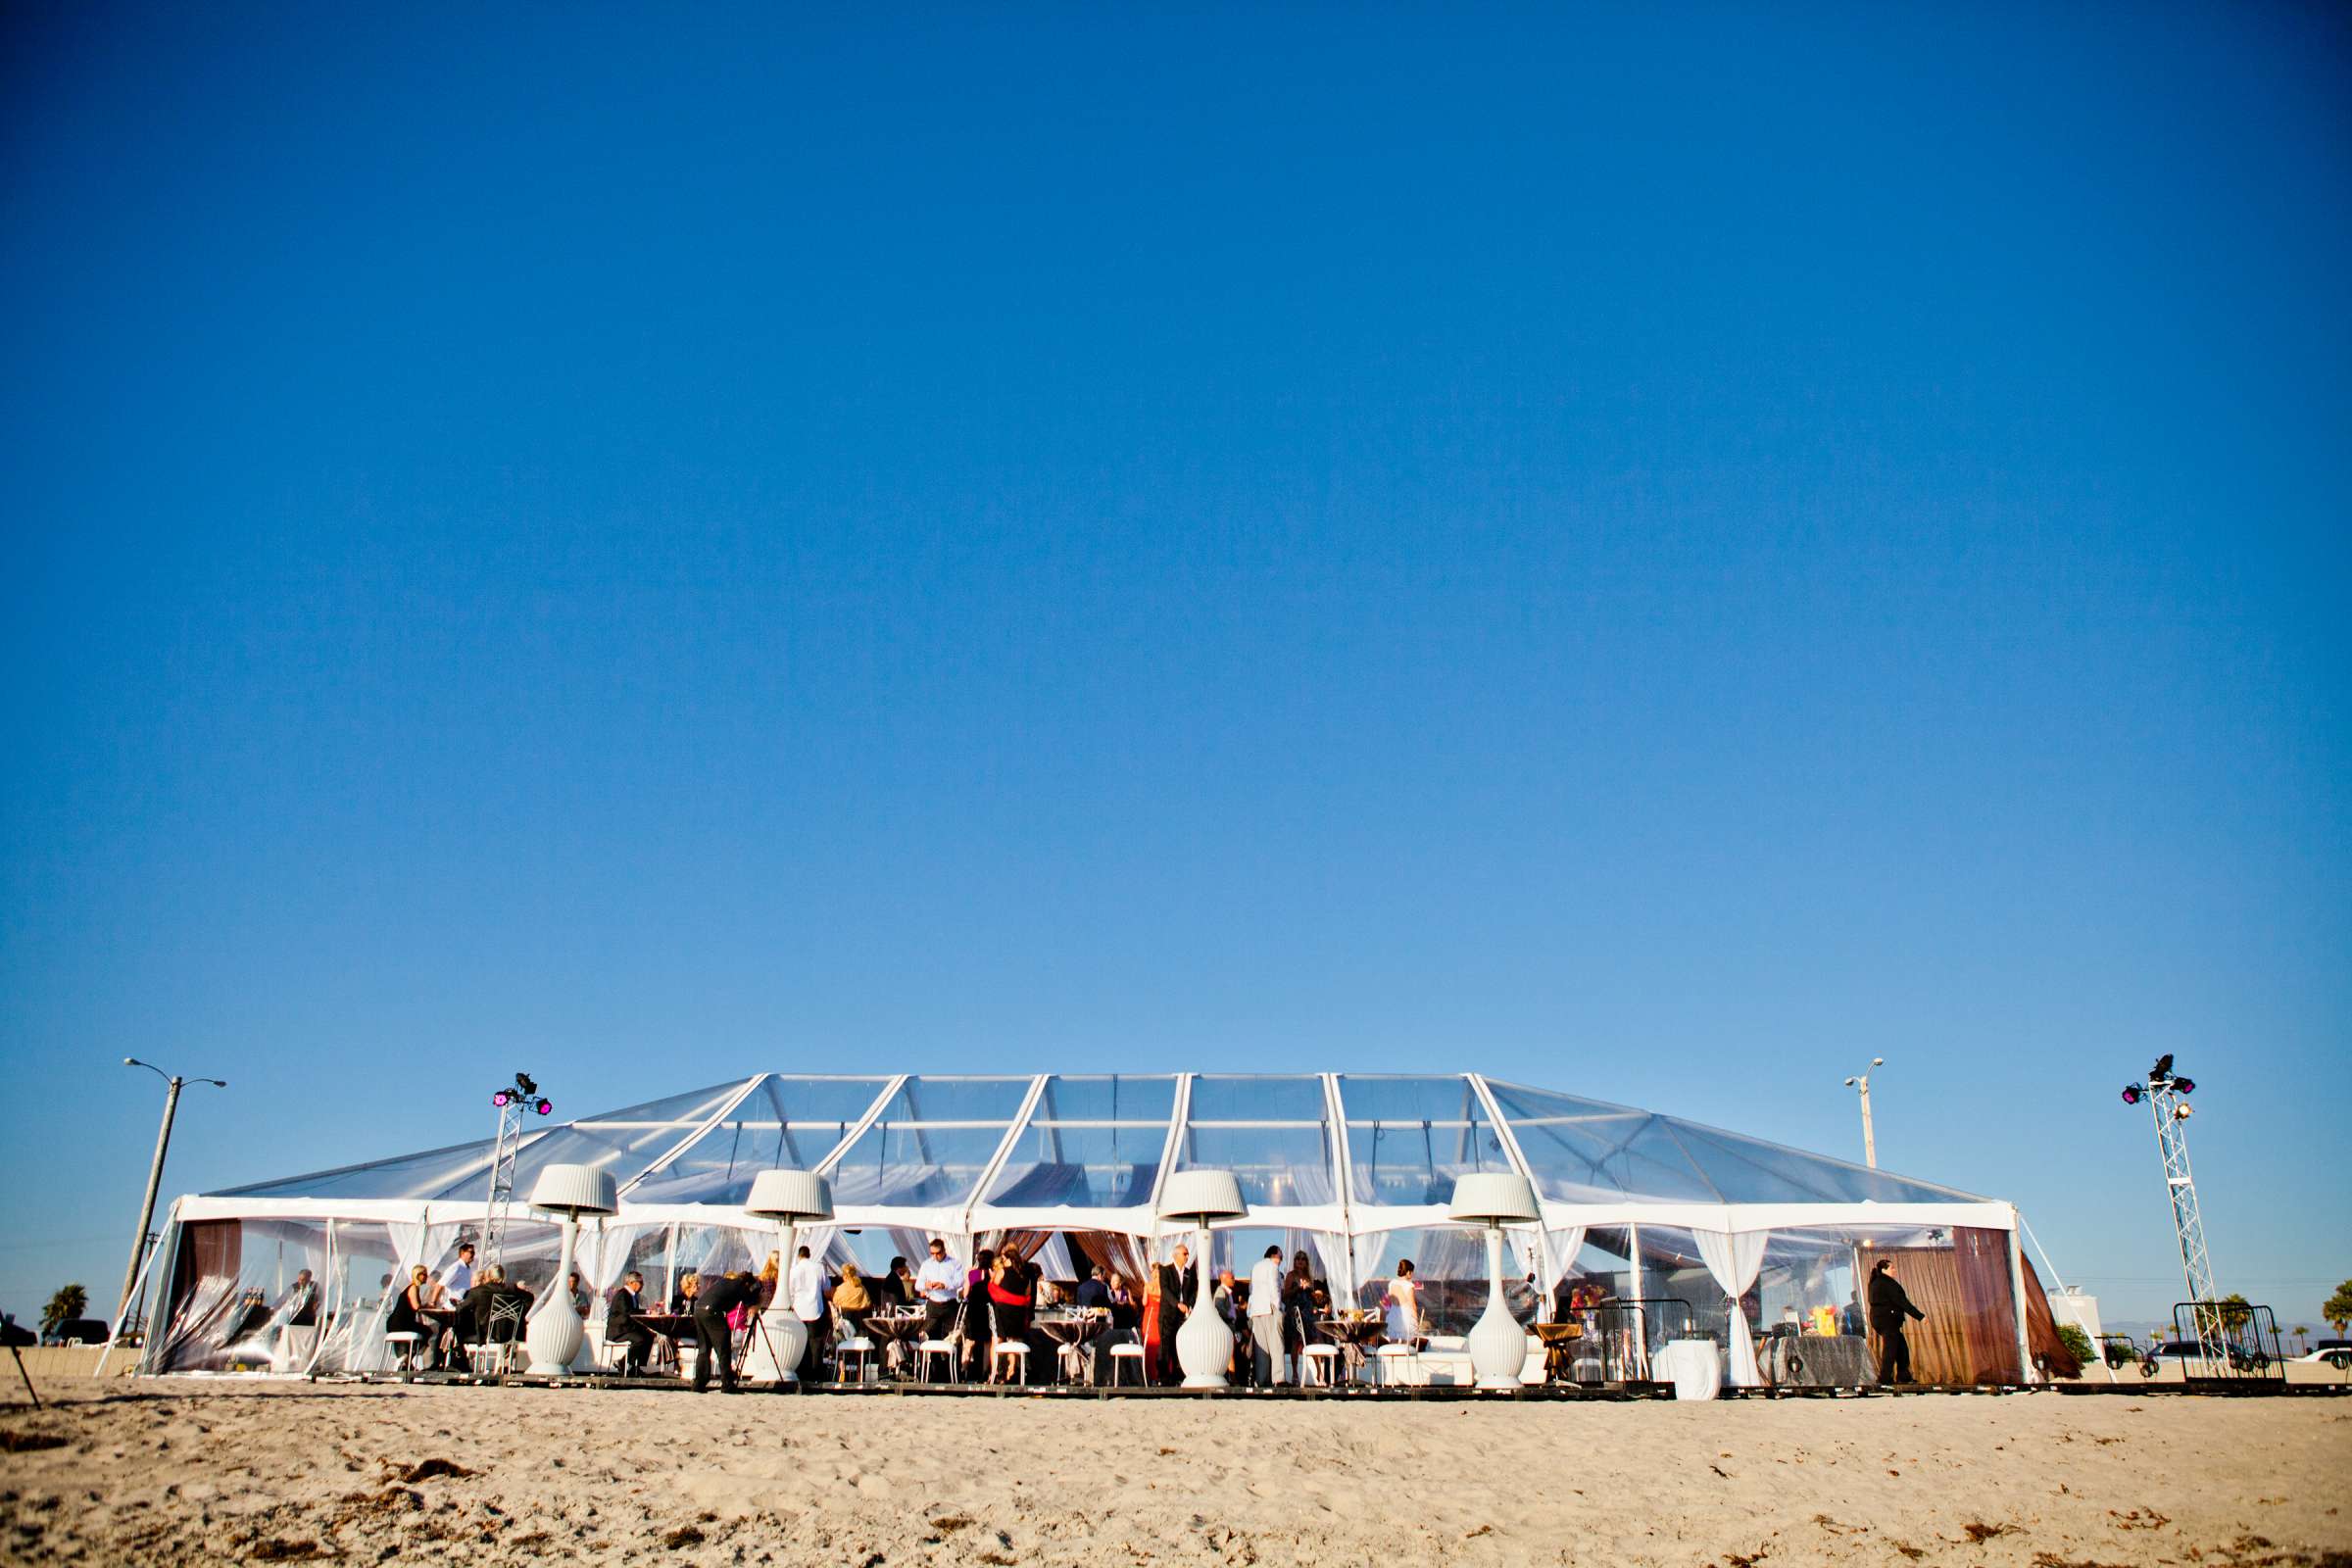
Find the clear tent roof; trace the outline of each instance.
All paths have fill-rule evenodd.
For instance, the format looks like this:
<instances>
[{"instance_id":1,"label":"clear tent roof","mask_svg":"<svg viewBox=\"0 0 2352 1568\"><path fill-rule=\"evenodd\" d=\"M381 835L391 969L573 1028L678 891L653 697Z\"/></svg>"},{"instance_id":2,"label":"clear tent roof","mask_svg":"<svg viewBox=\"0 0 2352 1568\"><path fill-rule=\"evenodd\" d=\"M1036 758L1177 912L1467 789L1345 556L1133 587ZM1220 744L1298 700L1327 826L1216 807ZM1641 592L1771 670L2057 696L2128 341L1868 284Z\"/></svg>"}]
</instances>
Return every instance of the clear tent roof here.
<instances>
[{"instance_id":1,"label":"clear tent roof","mask_svg":"<svg viewBox=\"0 0 2352 1568\"><path fill-rule=\"evenodd\" d=\"M1567 1202L1814 1203L1981 1201L1975 1195L1665 1115L1475 1075L1277 1075L801 1076L764 1073L524 1134L514 1190L523 1198L542 1167L570 1161L612 1170L626 1201L741 1206L756 1172L779 1165L826 1170L839 1206L1098 1210L1147 1208L1165 1171L1196 1167L1232 1169L1253 1209L1347 1204L1352 1209L1444 1204L1460 1173L1523 1167L1544 1199ZM486 1140L225 1190L210 1196L269 1199L467 1200L486 1195L493 1143Z\"/></svg>"}]
</instances>

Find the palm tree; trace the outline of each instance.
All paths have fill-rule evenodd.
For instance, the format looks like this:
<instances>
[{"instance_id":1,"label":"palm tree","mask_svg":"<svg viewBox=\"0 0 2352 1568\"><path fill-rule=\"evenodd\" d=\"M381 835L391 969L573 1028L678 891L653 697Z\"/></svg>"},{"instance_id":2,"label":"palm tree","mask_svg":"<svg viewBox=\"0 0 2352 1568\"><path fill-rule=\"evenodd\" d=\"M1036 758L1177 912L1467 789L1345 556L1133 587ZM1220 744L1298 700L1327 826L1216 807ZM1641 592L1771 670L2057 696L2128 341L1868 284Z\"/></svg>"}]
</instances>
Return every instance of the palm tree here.
<instances>
[{"instance_id":1,"label":"palm tree","mask_svg":"<svg viewBox=\"0 0 2352 1568\"><path fill-rule=\"evenodd\" d=\"M2297 1348L2298 1354L2306 1352L2308 1348L2307 1343L2312 1330L2306 1326L2297 1326L2290 1331L2298 1342Z\"/></svg>"},{"instance_id":2,"label":"palm tree","mask_svg":"<svg viewBox=\"0 0 2352 1568\"><path fill-rule=\"evenodd\" d=\"M87 1306L87 1293L80 1283L69 1283L58 1290L42 1309L41 1325L44 1335L54 1332L66 1323L83 1317Z\"/></svg>"}]
</instances>

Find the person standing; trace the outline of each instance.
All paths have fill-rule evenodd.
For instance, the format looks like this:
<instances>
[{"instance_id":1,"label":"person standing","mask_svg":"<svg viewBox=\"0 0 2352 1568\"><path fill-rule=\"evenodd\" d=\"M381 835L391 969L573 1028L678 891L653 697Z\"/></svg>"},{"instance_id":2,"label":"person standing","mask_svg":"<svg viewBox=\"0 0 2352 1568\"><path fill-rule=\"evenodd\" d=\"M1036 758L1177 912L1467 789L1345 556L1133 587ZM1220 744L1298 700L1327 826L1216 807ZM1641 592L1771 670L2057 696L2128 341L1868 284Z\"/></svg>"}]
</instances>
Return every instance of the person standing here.
<instances>
[{"instance_id":1,"label":"person standing","mask_svg":"<svg viewBox=\"0 0 2352 1568\"><path fill-rule=\"evenodd\" d=\"M1249 1336L1251 1344L1251 1380L1257 1387L1274 1387L1283 1368L1282 1313L1284 1298L1281 1247L1271 1245L1250 1272L1248 1301Z\"/></svg>"},{"instance_id":2,"label":"person standing","mask_svg":"<svg viewBox=\"0 0 2352 1568\"><path fill-rule=\"evenodd\" d=\"M1878 1379L1881 1384L1907 1383L1914 1381L1905 1334L1907 1320L1925 1321L1925 1314L1914 1305L1892 1272L1893 1259L1882 1257L1874 1266L1868 1288L1870 1325L1881 1337L1882 1346Z\"/></svg>"},{"instance_id":3,"label":"person standing","mask_svg":"<svg viewBox=\"0 0 2352 1568\"><path fill-rule=\"evenodd\" d=\"M473 1288L475 1249L470 1242L460 1245L457 1260L441 1275L442 1298L454 1301L462 1298Z\"/></svg>"},{"instance_id":4,"label":"person standing","mask_svg":"<svg viewBox=\"0 0 2352 1568\"><path fill-rule=\"evenodd\" d=\"M1156 1280L1158 1288L1157 1314L1158 1377L1163 1386L1180 1386L1183 1376L1177 1352L1177 1337L1185 1318L1194 1306L1199 1285L1190 1266L1189 1247L1180 1243L1174 1248L1171 1260L1157 1265Z\"/></svg>"},{"instance_id":5,"label":"person standing","mask_svg":"<svg viewBox=\"0 0 2352 1568\"><path fill-rule=\"evenodd\" d=\"M934 1237L928 1244L929 1255L914 1276L915 1291L923 1304L925 1313L924 1335L927 1340L944 1341L953 1333L966 1275L962 1265L951 1256L943 1240Z\"/></svg>"},{"instance_id":6,"label":"person standing","mask_svg":"<svg viewBox=\"0 0 2352 1568\"><path fill-rule=\"evenodd\" d=\"M798 1248L790 1275L790 1300L793 1311L805 1327L805 1345L797 1375L804 1383L821 1380L821 1370L827 1357L824 1280L822 1268L811 1256L810 1249L805 1245Z\"/></svg>"},{"instance_id":7,"label":"person standing","mask_svg":"<svg viewBox=\"0 0 2352 1568\"><path fill-rule=\"evenodd\" d=\"M697 1393L707 1392L714 1363L723 1393L738 1393L734 1363L732 1331L727 1320L730 1311L757 1301L760 1282L747 1270L714 1278L706 1275L695 1292L692 1318L699 1348L693 1384Z\"/></svg>"}]
</instances>

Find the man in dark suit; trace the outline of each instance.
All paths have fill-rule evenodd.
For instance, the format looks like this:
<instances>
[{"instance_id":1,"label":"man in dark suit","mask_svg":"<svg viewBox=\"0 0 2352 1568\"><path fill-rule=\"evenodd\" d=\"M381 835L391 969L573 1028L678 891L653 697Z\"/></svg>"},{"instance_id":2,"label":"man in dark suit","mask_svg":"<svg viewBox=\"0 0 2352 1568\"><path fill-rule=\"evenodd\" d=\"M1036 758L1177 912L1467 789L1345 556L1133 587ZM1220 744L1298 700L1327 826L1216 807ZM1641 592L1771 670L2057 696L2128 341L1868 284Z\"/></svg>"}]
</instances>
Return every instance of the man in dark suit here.
<instances>
[{"instance_id":1,"label":"man in dark suit","mask_svg":"<svg viewBox=\"0 0 2352 1568\"><path fill-rule=\"evenodd\" d=\"M1905 1334L1906 1320L1924 1320L1925 1314L1914 1306L1900 1283L1892 1275L1892 1258L1881 1258L1875 1265L1868 1285L1868 1303L1871 1328L1880 1334L1882 1342L1879 1381L1884 1384L1912 1382L1912 1373Z\"/></svg>"},{"instance_id":2,"label":"man in dark suit","mask_svg":"<svg viewBox=\"0 0 2352 1568\"><path fill-rule=\"evenodd\" d=\"M1190 1264L1189 1247L1179 1243L1173 1250L1172 1260L1157 1265L1160 1380L1167 1386L1180 1385L1184 1377L1177 1354L1177 1338L1185 1318L1194 1304L1198 1290L1198 1281Z\"/></svg>"},{"instance_id":3,"label":"man in dark suit","mask_svg":"<svg viewBox=\"0 0 2352 1568\"><path fill-rule=\"evenodd\" d=\"M724 1393L738 1393L733 1357L732 1336L726 1317L735 1306L757 1303L760 1283L749 1270L718 1276L703 1274L694 1302L693 1319L699 1349L693 1386L698 1393L707 1391L714 1364Z\"/></svg>"},{"instance_id":4,"label":"man in dark suit","mask_svg":"<svg viewBox=\"0 0 2352 1568\"><path fill-rule=\"evenodd\" d=\"M623 1353L622 1376L633 1376L642 1372L649 1361L655 1338L652 1331L636 1318L643 1310L643 1279L640 1273L632 1271L607 1296L606 1343L625 1343L628 1348Z\"/></svg>"}]
</instances>

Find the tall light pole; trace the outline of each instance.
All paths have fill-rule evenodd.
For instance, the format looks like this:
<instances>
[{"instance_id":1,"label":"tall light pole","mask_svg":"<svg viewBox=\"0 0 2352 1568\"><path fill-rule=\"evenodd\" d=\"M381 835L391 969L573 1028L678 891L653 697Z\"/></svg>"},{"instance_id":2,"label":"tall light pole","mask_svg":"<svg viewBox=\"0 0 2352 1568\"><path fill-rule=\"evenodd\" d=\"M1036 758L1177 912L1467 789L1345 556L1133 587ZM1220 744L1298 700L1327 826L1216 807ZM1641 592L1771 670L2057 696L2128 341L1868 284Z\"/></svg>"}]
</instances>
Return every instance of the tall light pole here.
<instances>
[{"instance_id":1,"label":"tall light pole","mask_svg":"<svg viewBox=\"0 0 2352 1568\"><path fill-rule=\"evenodd\" d=\"M1877 1168L1874 1134L1871 1109L1869 1069L1864 1073L1846 1078L1843 1086L1858 1089L1866 1165L1873 1169ZM1869 1067L1873 1069L1884 1065L1884 1059L1873 1056Z\"/></svg>"},{"instance_id":2,"label":"tall light pole","mask_svg":"<svg viewBox=\"0 0 2352 1568\"><path fill-rule=\"evenodd\" d=\"M118 1332L127 1319L131 1306L131 1297L143 1259L149 1228L161 1182L177 1102L182 1087L189 1082L226 1088L226 1081L205 1078L191 1080L165 1073L161 1068L135 1058L124 1057L122 1063L156 1072L169 1087L145 1194L121 1297L117 1320Z\"/></svg>"}]
</instances>

